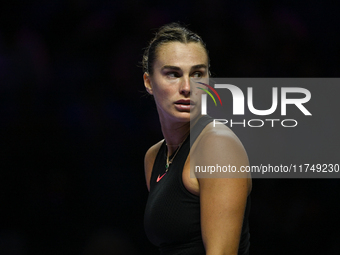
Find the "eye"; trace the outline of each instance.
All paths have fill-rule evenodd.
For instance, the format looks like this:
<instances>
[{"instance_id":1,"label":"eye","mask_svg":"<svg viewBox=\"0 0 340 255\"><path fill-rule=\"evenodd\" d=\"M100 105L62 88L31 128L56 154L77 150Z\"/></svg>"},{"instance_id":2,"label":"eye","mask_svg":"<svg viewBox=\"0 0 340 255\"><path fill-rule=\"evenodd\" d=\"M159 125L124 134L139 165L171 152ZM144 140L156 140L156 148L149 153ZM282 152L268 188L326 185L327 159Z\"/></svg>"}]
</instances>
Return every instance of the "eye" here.
<instances>
[{"instance_id":1,"label":"eye","mask_svg":"<svg viewBox=\"0 0 340 255\"><path fill-rule=\"evenodd\" d=\"M176 72L167 72L166 75L168 78L178 78L179 76L180 75Z\"/></svg>"},{"instance_id":2,"label":"eye","mask_svg":"<svg viewBox=\"0 0 340 255\"><path fill-rule=\"evenodd\" d=\"M194 72L192 75L193 78L201 78L203 76L202 72Z\"/></svg>"}]
</instances>

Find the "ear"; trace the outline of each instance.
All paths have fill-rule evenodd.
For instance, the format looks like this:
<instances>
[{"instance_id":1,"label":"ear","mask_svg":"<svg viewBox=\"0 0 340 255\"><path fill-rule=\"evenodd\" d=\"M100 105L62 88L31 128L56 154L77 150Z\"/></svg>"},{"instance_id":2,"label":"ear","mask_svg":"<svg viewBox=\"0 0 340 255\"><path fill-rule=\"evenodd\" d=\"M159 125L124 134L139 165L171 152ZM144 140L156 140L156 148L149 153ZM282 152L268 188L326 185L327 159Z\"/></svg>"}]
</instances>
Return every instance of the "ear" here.
<instances>
[{"instance_id":1,"label":"ear","mask_svg":"<svg viewBox=\"0 0 340 255\"><path fill-rule=\"evenodd\" d=\"M144 82L144 84L146 89L149 94L153 95L151 81L150 76L146 71L143 76Z\"/></svg>"}]
</instances>

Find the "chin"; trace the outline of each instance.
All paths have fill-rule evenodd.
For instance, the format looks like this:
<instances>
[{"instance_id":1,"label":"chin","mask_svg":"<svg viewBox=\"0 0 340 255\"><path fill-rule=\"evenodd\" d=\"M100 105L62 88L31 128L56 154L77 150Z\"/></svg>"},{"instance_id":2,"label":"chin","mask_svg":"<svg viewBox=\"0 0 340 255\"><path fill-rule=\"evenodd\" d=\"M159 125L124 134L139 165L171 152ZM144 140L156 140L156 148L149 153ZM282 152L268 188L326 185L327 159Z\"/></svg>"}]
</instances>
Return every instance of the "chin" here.
<instances>
[{"instance_id":1,"label":"chin","mask_svg":"<svg viewBox=\"0 0 340 255\"><path fill-rule=\"evenodd\" d=\"M176 114L175 117L182 122L190 122L191 114L190 112L180 112Z\"/></svg>"},{"instance_id":2,"label":"chin","mask_svg":"<svg viewBox=\"0 0 340 255\"><path fill-rule=\"evenodd\" d=\"M182 112L178 114L176 114L177 119L181 122L191 122L195 120L201 116L200 112L194 111L192 112Z\"/></svg>"}]
</instances>

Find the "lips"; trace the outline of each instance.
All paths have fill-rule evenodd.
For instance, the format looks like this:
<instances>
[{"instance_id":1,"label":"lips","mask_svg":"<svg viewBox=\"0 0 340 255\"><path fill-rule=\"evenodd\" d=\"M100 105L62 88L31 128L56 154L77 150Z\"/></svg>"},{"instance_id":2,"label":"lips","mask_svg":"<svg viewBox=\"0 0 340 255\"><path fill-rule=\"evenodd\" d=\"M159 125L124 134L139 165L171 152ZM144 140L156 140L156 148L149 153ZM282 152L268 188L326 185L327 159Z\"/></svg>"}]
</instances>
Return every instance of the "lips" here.
<instances>
[{"instance_id":1,"label":"lips","mask_svg":"<svg viewBox=\"0 0 340 255\"><path fill-rule=\"evenodd\" d=\"M194 106L194 102L189 99L181 99L179 100L174 103L177 110L183 112L190 112L191 108Z\"/></svg>"},{"instance_id":2,"label":"lips","mask_svg":"<svg viewBox=\"0 0 340 255\"><path fill-rule=\"evenodd\" d=\"M176 100L175 104L182 105L194 105L194 102L189 99L182 99L177 101Z\"/></svg>"}]
</instances>

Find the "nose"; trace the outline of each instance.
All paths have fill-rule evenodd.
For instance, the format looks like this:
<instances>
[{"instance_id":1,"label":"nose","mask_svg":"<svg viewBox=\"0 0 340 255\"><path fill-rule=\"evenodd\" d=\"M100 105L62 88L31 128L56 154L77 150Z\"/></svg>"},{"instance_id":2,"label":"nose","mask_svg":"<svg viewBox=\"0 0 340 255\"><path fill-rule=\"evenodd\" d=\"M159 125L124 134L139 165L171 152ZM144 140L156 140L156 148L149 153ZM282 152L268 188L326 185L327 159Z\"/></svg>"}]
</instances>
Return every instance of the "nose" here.
<instances>
[{"instance_id":1,"label":"nose","mask_svg":"<svg viewBox=\"0 0 340 255\"><path fill-rule=\"evenodd\" d=\"M189 76L188 78L184 77L186 78L183 78L182 83L181 81L180 94L186 95L184 96L189 96L190 94L190 80Z\"/></svg>"}]
</instances>

